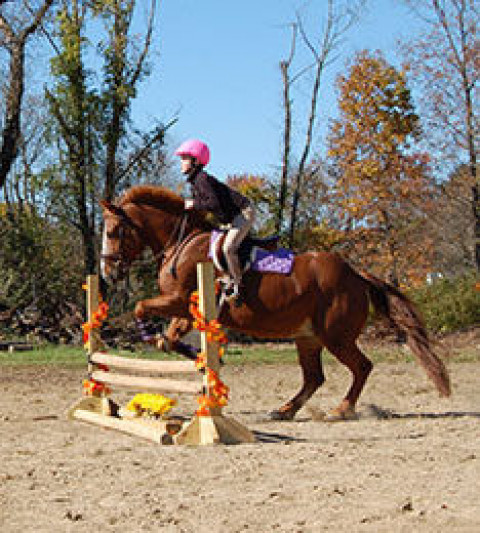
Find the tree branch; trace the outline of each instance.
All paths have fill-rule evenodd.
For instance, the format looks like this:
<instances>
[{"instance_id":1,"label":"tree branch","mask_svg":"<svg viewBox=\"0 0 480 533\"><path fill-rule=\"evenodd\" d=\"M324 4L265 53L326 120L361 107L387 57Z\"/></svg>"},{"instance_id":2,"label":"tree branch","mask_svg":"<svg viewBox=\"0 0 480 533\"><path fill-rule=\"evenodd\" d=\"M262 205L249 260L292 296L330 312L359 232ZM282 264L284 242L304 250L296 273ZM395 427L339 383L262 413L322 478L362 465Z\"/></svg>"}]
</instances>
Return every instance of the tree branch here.
<instances>
[{"instance_id":1,"label":"tree branch","mask_svg":"<svg viewBox=\"0 0 480 533\"><path fill-rule=\"evenodd\" d=\"M72 154L78 154L78 150L76 148L72 139L74 139L74 134L65 119L61 111L61 107L58 102L54 95L50 92L48 88L45 88L45 94L52 107L52 111L59 124L62 131L62 137Z\"/></svg>"},{"instance_id":2,"label":"tree branch","mask_svg":"<svg viewBox=\"0 0 480 533\"><path fill-rule=\"evenodd\" d=\"M143 49L137 61L136 67L133 72L130 82L132 86L137 82L139 77L141 74L146 57L150 48L152 35L156 4L156 0L151 0L150 12L146 35Z\"/></svg>"},{"instance_id":3,"label":"tree branch","mask_svg":"<svg viewBox=\"0 0 480 533\"><path fill-rule=\"evenodd\" d=\"M29 35L35 32L37 28L40 24L42 20L46 13L54 2L54 0L45 0L45 1L41 8L37 12L35 17L31 25L24 29L20 35L20 41L25 42Z\"/></svg>"}]
</instances>

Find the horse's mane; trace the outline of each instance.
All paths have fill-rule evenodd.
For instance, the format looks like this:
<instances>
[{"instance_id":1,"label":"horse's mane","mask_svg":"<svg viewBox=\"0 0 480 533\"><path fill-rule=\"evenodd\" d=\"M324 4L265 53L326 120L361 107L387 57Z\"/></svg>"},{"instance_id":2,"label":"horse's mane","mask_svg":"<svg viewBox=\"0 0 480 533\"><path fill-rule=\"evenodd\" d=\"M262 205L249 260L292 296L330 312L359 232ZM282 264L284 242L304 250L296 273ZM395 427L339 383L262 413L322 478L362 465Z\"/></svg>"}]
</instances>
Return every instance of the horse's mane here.
<instances>
[{"instance_id":1,"label":"horse's mane","mask_svg":"<svg viewBox=\"0 0 480 533\"><path fill-rule=\"evenodd\" d=\"M124 192L118 203L119 206L123 206L128 203L143 204L165 211L169 213L179 215L184 213L184 199L179 195L169 189L162 186L154 185L136 185ZM206 217L204 213L193 212L190 217L190 220L203 229L211 230L214 226Z\"/></svg>"},{"instance_id":2,"label":"horse's mane","mask_svg":"<svg viewBox=\"0 0 480 533\"><path fill-rule=\"evenodd\" d=\"M136 185L125 191L119 201L119 205L123 206L128 203L133 203L146 204L155 207L159 207L166 211L176 213L183 211L184 206L184 202L181 196L170 190L162 186L150 185Z\"/></svg>"}]
</instances>

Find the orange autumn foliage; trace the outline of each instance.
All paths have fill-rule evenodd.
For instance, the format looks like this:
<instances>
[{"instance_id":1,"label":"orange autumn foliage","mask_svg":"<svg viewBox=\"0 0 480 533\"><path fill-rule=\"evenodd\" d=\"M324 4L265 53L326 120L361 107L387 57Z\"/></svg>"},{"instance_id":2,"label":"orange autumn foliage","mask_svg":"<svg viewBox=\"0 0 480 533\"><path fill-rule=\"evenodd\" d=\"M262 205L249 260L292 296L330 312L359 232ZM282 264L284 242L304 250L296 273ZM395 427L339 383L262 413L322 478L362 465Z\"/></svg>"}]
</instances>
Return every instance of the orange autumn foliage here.
<instances>
[{"instance_id":1,"label":"orange autumn foliage","mask_svg":"<svg viewBox=\"0 0 480 533\"><path fill-rule=\"evenodd\" d=\"M363 267L371 269L398 284L403 283L413 284L429 271L433 251L432 242L422 234L422 221L425 215L424 208L433 198L433 188L430 176L428 155L411 149L421 133L418 117L415 113L406 80L406 73L389 65L381 54L364 51L356 56L346 75L338 78L340 117L332 123L329 138L329 155L338 172L335 188L336 199L339 204L343 224Z\"/></svg>"}]
</instances>

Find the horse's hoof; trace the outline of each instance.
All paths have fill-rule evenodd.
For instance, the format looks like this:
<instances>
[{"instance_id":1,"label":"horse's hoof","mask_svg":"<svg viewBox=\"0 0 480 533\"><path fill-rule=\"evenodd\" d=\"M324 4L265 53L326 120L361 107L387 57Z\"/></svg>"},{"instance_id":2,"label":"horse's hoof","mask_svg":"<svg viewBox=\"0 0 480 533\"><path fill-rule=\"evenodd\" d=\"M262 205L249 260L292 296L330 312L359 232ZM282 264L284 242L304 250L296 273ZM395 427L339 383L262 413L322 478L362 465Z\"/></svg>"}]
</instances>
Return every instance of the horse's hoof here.
<instances>
[{"instance_id":1,"label":"horse's hoof","mask_svg":"<svg viewBox=\"0 0 480 533\"><path fill-rule=\"evenodd\" d=\"M358 416L353 408L349 408L344 410L337 408L329 411L324 417L324 422L332 422L347 421L358 420Z\"/></svg>"},{"instance_id":2,"label":"horse's hoof","mask_svg":"<svg viewBox=\"0 0 480 533\"><path fill-rule=\"evenodd\" d=\"M290 411L288 411L274 410L269 413L270 420L278 421L293 420L295 414Z\"/></svg>"}]
</instances>

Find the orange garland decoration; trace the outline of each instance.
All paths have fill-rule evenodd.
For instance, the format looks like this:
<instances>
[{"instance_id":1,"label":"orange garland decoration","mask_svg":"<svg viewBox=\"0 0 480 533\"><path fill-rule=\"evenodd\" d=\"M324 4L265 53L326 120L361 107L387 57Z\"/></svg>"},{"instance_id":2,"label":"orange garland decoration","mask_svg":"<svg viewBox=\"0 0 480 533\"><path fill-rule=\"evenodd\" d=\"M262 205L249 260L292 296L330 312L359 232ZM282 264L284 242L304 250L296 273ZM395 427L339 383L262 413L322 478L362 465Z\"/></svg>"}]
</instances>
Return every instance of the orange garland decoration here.
<instances>
[{"instance_id":1,"label":"orange garland decoration","mask_svg":"<svg viewBox=\"0 0 480 533\"><path fill-rule=\"evenodd\" d=\"M83 394L86 396L100 397L105 395L109 395L111 393L111 389L103 383L98 382L94 380L83 380Z\"/></svg>"},{"instance_id":2,"label":"orange garland decoration","mask_svg":"<svg viewBox=\"0 0 480 533\"><path fill-rule=\"evenodd\" d=\"M108 304L102 300L100 295L100 301L98 309L93 314L91 321L82 324L83 336L83 342L85 347L89 340L92 329L97 329L101 327L102 323L108 316ZM103 383L90 379L83 381L83 395L98 397L110 394L111 393L111 389ZM97 365L101 370L108 371L108 367L105 365ZM82 288L87 291L87 285L83 284Z\"/></svg>"},{"instance_id":3,"label":"orange garland decoration","mask_svg":"<svg viewBox=\"0 0 480 533\"><path fill-rule=\"evenodd\" d=\"M106 302L103 302L100 294L100 303L98 309L93 314L91 321L82 324L83 338L84 346L89 340L92 329L97 329L101 327L103 321L107 318L109 306ZM87 291L87 286L83 284L82 288Z\"/></svg>"},{"instance_id":4,"label":"orange garland decoration","mask_svg":"<svg viewBox=\"0 0 480 533\"><path fill-rule=\"evenodd\" d=\"M200 408L196 412L196 416L210 416L210 408L223 407L227 405L228 403L229 388L221 381L217 373L207 367L207 379L209 391L209 395L200 395L197 400Z\"/></svg>"},{"instance_id":5,"label":"orange garland decoration","mask_svg":"<svg viewBox=\"0 0 480 533\"><path fill-rule=\"evenodd\" d=\"M223 345L227 343L228 339L222 328L221 324L215 319L207 321L200 311L199 308L199 297L198 292L193 292L190 297L190 303L189 310L194 319L193 323L193 327L199 331L207 333L207 342L213 342L218 343L218 354L220 360L223 357L224 351ZM198 370L205 368L206 360L205 354L201 352L198 356L196 362L196 366Z\"/></svg>"},{"instance_id":6,"label":"orange garland decoration","mask_svg":"<svg viewBox=\"0 0 480 533\"><path fill-rule=\"evenodd\" d=\"M228 401L229 388L223 383L216 372L209 368L206 368L206 353L200 352L197 357L196 362L196 366L198 370L202 370L206 369L207 374L208 394L200 395L197 400L199 405L196 416L210 416L210 408L223 407L227 405ZM199 331L207 333L207 342L213 342L218 343L218 356L220 360L224 353L224 347L222 346L228 342L227 336L224 332L220 323L215 319L208 322L199 310L199 297L198 292L193 292L190 297L190 303L189 310L194 319L193 327Z\"/></svg>"}]
</instances>

